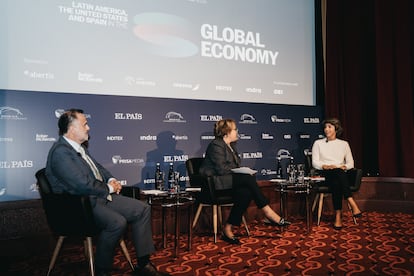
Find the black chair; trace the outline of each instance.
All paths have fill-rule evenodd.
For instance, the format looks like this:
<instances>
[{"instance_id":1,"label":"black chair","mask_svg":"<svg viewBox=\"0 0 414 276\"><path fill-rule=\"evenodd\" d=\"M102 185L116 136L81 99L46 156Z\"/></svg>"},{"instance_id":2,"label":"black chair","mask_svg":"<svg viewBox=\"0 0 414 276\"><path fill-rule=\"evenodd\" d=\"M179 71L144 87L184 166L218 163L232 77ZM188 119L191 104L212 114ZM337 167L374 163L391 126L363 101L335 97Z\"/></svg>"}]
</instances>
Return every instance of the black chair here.
<instances>
[{"instance_id":1,"label":"black chair","mask_svg":"<svg viewBox=\"0 0 414 276\"><path fill-rule=\"evenodd\" d=\"M93 254L92 237L99 234L99 230L95 224L93 216L91 204L88 196L82 196L66 194L57 194L53 193L49 182L45 174L44 168L36 172L37 183L43 206L49 226L53 233L59 237L50 262L47 275L51 273L64 240L67 236L84 238L85 254L89 262L90 275L94 276L94 261ZM120 239L120 246L132 270L134 270L134 266L123 239Z\"/></svg>"},{"instance_id":2,"label":"black chair","mask_svg":"<svg viewBox=\"0 0 414 276\"><path fill-rule=\"evenodd\" d=\"M314 186L314 190L316 193L316 195L312 205L312 211L313 213L316 207L316 204L318 204L317 221L317 225L320 225L321 216L323 208L323 204L324 198L332 193L329 186L323 181L319 181ZM358 192L361 186L363 172L362 169L353 168L347 171L347 177L351 192ZM309 168L309 176L315 176L321 173L314 169L312 165L312 153L305 150L305 157L306 162L305 167ZM354 223L357 224L356 217L352 216ZM348 202L348 207L352 215L352 209Z\"/></svg>"},{"instance_id":3,"label":"black chair","mask_svg":"<svg viewBox=\"0 0 414 276\"><path fill-rule=\"evenodd\" d=\"M222 214L221 207L229 207L233 206L232 190L224 190L216 191L214 181L212 177L209 177L199 174L199 169L201 165L205 158L195 157L197 158L191 158L186 161L186 167L189 178L189 182L191 187L197 187L201 188L201 192L195 195L197 201L199 205L194 218L192 227L194 228L199 218L202 209L211 205L213 213L213 221L214 241L216 244L217 238L217 225L219 220L220 225L222 225ZM250 234L247 223L245 218L243 215L242 220L244 225L248 236Z\"/></svg>"}]
</instances>

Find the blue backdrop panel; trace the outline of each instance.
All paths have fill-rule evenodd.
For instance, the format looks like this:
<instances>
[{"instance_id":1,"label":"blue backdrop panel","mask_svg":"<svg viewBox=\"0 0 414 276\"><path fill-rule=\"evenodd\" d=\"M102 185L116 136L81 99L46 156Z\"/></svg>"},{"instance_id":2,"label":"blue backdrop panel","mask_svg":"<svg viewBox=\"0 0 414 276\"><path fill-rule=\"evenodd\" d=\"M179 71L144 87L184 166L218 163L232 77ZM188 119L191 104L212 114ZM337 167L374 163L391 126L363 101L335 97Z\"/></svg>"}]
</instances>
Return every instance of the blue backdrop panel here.
<instances>
[{"instance_id":1,"label":"blue backdrop panel","mask_svg":"<svg viewBox=\"0 0 414 276\"><path fill-rule=\"evenodd\" d=\"M269 179L276 176L276 154L281 149L287 149L295 158L295 163L304 163L303 149L310 147L315 139L323 133L320 124L322 115L320 107L225 102L122 96L112 96L0 90L0 201L18 200L39 198L35 183L34 175L37 170L45 166L48 150L58 138L57 119L63 110L70 108L82 108L86 114L91 128L89 147L92 155L126 185L137 185L142 188L154 188L155 163L160 162L165 173L172 162L175 169L180 172L182 185L186 184L187 179L185 167L185 161L189 158L203 155L208 144L213 138L213 128L215 121L224 118L232 118L236 120L239 131L238 149L242 159L242 165L258 170L257 179Z\"/></svg>"}]
</instances>

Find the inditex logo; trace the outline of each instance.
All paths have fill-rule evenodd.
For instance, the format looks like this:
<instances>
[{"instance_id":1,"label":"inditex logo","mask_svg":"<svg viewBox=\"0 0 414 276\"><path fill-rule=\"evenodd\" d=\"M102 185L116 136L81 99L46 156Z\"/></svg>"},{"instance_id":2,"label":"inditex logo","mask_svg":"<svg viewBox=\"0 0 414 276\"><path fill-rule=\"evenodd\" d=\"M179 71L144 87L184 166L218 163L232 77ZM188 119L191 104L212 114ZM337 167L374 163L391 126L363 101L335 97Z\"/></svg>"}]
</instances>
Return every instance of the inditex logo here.
<instances>
[{"instance_id":1,"label":"inditex logo","mask_svg":"<svg viewBox=\"0 0 414 276\"><path fill-rule=\"evenodd\" d=\"M222 91L231 92L232 90L232 86L224 85L216 85L216 91Z\"/></svg>"},{"instance_id":2,"label":"inditex logo","mask_svg":"<svg viewBox=\"0 0 414 276\"><path fill-rule=\"evenodd\" d=\"M223 116L221 115L200 115L200 121L204 121L208 122L215 121L213 122L218 121L219 121L223 119Z\"/></svg>"},{"instance_id":3,"label":"inditex logo","mask_svg":"<svg viewBox=\"0 0 414 276\"><path fill-rule=\"evenodd\" d=\"M143 114L141 113L114 113L114 119L117 120L142 120L143 118Z\"/></svg>"},{"instance_id":4,"label":"inditex logo","mask_svg":"<svg viewBox=\"0 0 414 276\"><path fill-rule=\"evenodd\" d=\"M174 122L185 123L186 121L183 116L179 113L174 111L169 111L171 112L166 113L164 122Z\"/></svg>"},{"instance_id":5,"label":"inditex logo","mask_svg":"<svg viewBox=\"0 0 414 276\"><path fill-rule=\"evenodd\" d=\"M130 159L125 159L123 158L119 155L114 155L112 158L113 165L114 164L144 164L145 160L140 158Z\"/></svg>"},{"instance_id":6,"label":"inditex logo","mask_svg":"<svg viewBox=\"0 0 414 276\"><path fill-rule=\"evenodd\" d=\"M319 118L317 117L306 117L303 119L305 124L319 124L320 122Z\"/></svg>"},{"instance_id":7,"label":"inditex logo","mask_svg":"<svg viewBox=\"0 0 414 276\"><path fill-rule=\"evenodd\" d=\"M243 153L242 157L244 158L242 159L262 159L263 157L263 156L262 152L252 152L250 153Z\"/></svg>"},{"instance_id":8,"label":"inditex logo","mask_svg":"<svg viewBox=\"0 0 414 276\"><path fill-rule=\"evenodd\" d=\"M123 136L107 136L106 139L108 141L123 141Z\"/></svg>"},{"instance_id":9,"label":"inditex logo","mask_svg":"<svg viewBox=\"0 0 414 276\"><path fill-rule=\"evenodd\" d=\"M257 123L256 119L252 116L253 115L247 114L246 113L241 115L239 123L244 124L257 124Z\"/></svg>"}]
</instances>

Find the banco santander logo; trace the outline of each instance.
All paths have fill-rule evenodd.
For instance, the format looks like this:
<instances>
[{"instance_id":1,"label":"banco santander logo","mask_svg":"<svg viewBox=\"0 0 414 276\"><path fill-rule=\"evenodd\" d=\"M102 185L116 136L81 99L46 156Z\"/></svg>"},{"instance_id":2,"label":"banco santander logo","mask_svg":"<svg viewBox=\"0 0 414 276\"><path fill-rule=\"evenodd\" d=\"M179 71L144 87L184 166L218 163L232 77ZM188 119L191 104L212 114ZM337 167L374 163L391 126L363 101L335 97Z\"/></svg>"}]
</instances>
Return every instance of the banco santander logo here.
<instances>
[{"instance_id":1,"label":"banco santander logo","mask_svg":"<svg viewBox=\"0 0 414 276\"><path fill-rule=\"evenodd\" d=\"M180 58L193 56L197 54L199 50L198 46L190 40L191 34L191 27L193 24L184 18L170 14L154 12L148 12L144 13L138 14L134 17L133 23L134 22L133 32L135 36L141 40L143 49L159 56Z\"/></svg>"}]
</instances>

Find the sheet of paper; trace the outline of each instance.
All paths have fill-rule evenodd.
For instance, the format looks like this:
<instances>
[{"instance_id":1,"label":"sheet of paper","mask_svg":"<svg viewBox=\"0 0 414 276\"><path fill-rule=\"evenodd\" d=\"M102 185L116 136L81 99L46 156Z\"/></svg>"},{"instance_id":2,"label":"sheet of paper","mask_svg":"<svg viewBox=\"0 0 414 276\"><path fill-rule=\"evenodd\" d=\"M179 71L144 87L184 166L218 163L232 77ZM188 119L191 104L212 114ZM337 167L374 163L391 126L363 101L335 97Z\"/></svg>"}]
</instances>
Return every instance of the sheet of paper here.
<instances>
[{"instance_id":1,"label":"sheet of paper","mask_svg":"<svg viewBox=\"0 0 414 276\"><path fill-rule=\"evenodd\" d=\"M232 169L232 172L237 173L248 174L252 175L256 173L257 173L257 171L252 169L248 167L240 167L238 168Z\"/></svg>"}]
</instances>

